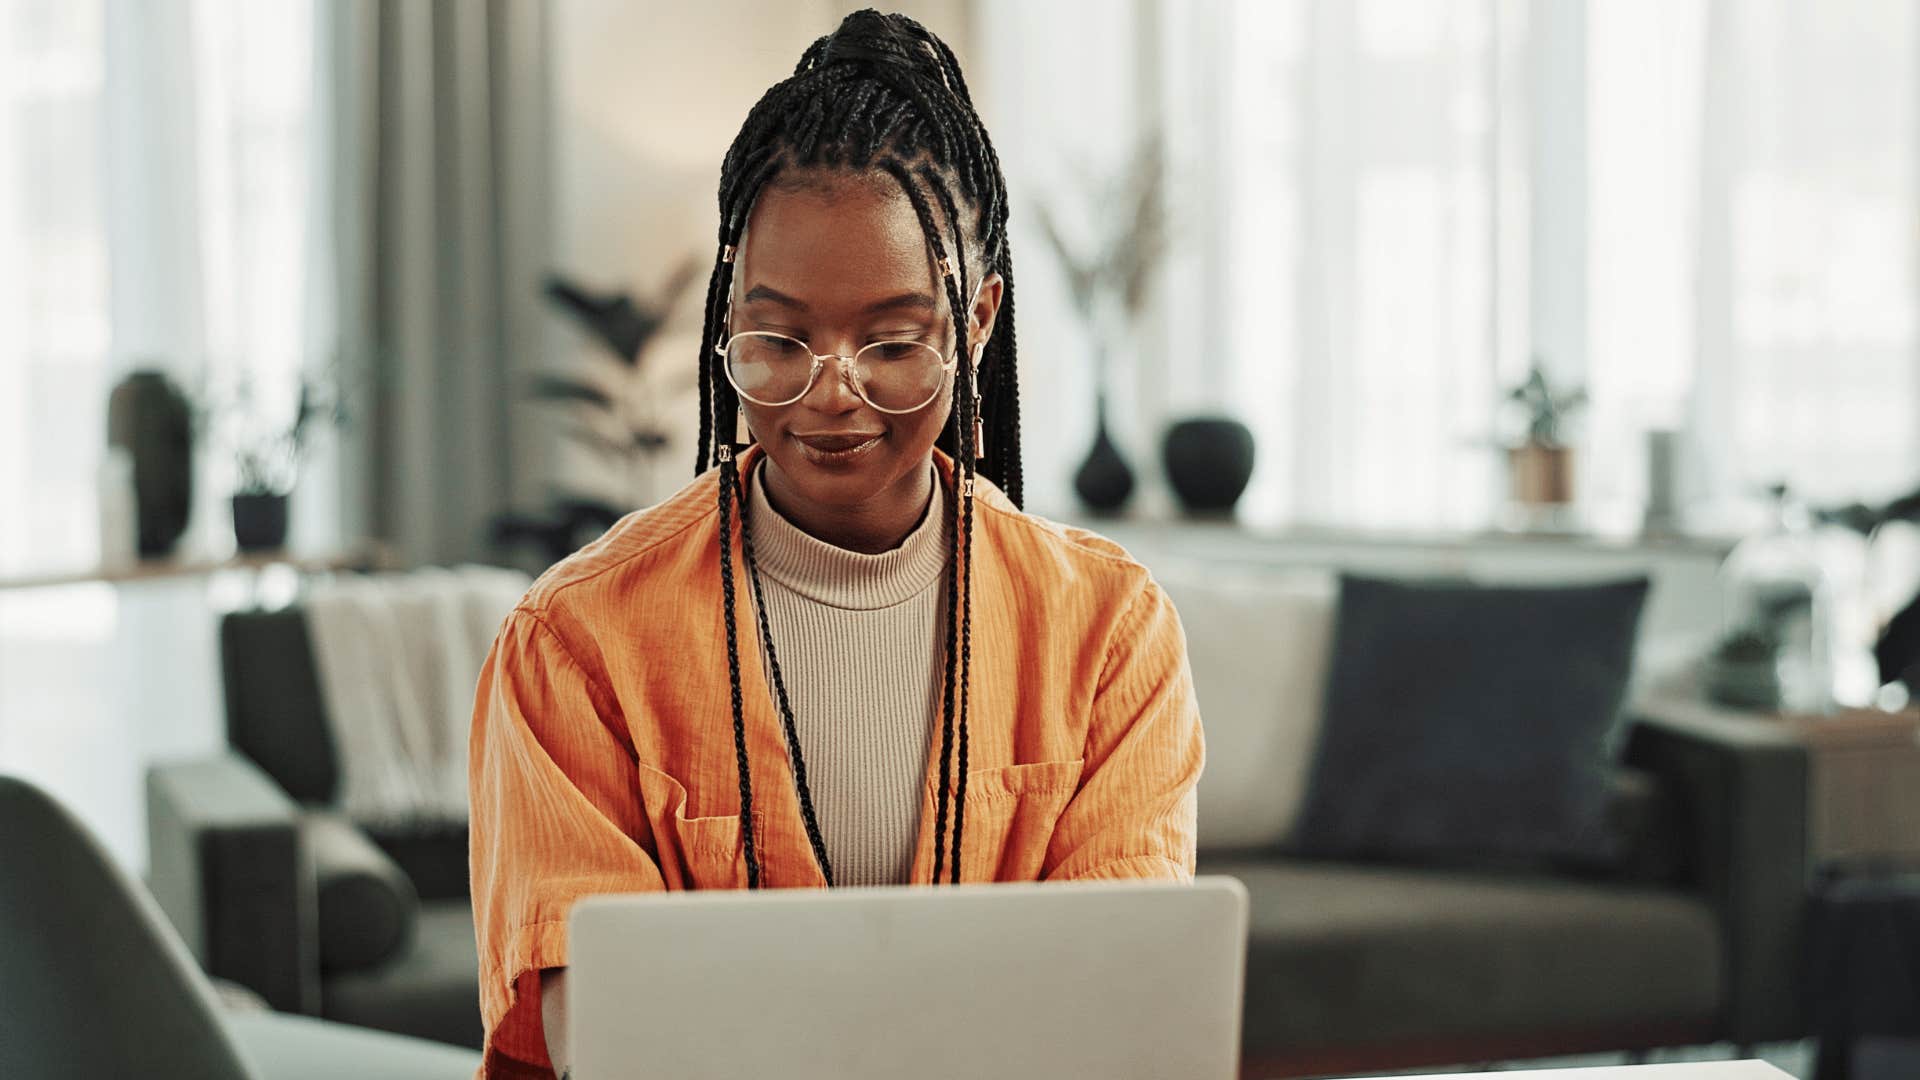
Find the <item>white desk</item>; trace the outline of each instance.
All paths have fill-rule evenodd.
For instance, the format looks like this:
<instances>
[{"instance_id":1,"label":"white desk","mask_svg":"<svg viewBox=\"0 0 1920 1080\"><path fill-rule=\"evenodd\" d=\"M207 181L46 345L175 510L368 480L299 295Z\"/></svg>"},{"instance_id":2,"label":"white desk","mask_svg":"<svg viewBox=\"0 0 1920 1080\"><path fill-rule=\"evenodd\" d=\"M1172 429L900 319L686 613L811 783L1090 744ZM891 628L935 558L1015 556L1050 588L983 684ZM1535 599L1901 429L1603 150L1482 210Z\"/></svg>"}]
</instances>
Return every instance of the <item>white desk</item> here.
<instances>
[{"instance_id":1,"label":"white desk","mask_svg":"<svg viewBox=\"0 0 1920 1080\"><path fill-rule=\"evenodd\" d=\"M1716 1062L1504 1072L1460 1074L1423 1077L1416 1080L1484 1080L1488 1077L1508 1076L1528 1080L1791 1080L1787 1073L1760 1061L1723 1061Z\"/></svg>"}]
</instances>

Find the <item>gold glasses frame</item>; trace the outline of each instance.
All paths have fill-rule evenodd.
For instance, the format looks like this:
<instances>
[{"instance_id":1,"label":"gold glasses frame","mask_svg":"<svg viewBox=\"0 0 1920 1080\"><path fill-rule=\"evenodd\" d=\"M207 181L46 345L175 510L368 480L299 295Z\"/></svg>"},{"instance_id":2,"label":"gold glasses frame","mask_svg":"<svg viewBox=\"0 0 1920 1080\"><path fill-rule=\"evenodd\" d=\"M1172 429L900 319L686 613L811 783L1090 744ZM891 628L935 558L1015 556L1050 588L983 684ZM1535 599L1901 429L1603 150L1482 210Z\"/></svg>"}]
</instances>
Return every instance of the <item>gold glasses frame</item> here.
<instances>
[{"instance_id":1,"label":"gold glasses frame","mask_svg":"<svg viewBox=\"0 0 1920 1080\"><path fill-rule=\"evenodd\" d=\"M863 402L878 411L893 415L904 415L919 411L937 399L941 390L957 368L960 346L959 340L940 363L941 378L925 401L908 408L888 408L873 401L856 371L857 360L869 350L891 345L910 344L924 349L938 357L942 356L937 349L922 342L891 340L869 342L852 354L816 353L805 343L789 335L768 331L744 331L732 334L712 348L728 381L743 399L764 407L783 407L803 399L816 385L829 360L838 361L838 374L852 387ZM811 357L810 375L801 390L786 400L770 401L754 396L739 384L727 359L736 342L747 337L778 340L792 343ZM976 288L968 312L977 304L983 281ZM732 302L729 298L724 323L730 326Z\"/></svg>"}]
</instances>

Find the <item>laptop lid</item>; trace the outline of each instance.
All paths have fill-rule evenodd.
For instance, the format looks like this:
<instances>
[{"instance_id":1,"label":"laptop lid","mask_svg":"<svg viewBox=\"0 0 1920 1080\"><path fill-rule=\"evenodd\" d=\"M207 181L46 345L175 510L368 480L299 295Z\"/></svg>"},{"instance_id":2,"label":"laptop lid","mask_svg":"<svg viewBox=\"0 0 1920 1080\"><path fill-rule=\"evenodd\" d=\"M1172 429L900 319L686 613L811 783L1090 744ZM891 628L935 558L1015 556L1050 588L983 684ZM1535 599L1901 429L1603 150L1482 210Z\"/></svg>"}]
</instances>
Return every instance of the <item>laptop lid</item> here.
<instances>
[{"instance_id":1,"label":"laptop lid","mask_svg":"<svg viewBox=\"0 0 1920 1080\"><path fill-rule=\"evenodd\" d=\"M766 1077L781 1080L893 1080L898 1077L1231 1080L1237 1073L1247 920L1246 890L1231 877L1201 877L1192 885L1120 882L658 893L585 897L571 909L568 987L568 1044L575 1080Z\"/></svg>"}]
</instances>

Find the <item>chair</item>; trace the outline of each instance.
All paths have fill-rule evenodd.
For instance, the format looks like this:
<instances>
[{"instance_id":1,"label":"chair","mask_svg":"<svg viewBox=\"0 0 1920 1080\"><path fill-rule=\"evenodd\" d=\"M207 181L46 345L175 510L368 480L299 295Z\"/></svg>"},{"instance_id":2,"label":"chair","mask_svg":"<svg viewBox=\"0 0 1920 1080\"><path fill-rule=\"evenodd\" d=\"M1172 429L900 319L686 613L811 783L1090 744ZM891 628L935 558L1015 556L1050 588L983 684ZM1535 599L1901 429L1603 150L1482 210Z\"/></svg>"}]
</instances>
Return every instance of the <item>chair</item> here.
<instances>
[{"instance_id":1,"label":"chair","mask_svg":"<svg viewBox=\"0 0 1920 1080\"><path fill-rule=\"evenodd\" d=\"M299 609L229 614L219 631L230 750L214 757L155 765L146 777L153 894L206 972L257 992L277 1011L305 1014L478 1049L483 1037L478 1005L478 960L468 891L466 826L453 822L368 831L333 809L342 772L322 702L306 621Z\"/></svg>"},{"instance_id":2,"label":"chair","mask_svg":"<svg viewBox=\"0 0 1920 1080\"><path fill-rule=\"evenodd\" d=\"M5 1018L5 1037L0 1039L0 1076L56 1080L124 1076L161 1080L287 1080L352 1075L361 1080L392 1077L471 1077L479 1066L478 1054L437 1044L265 1012L239 1014L221 1009L213 987L147 892L115 864L84 826L44 791L18 778L0 775L0 864L10 869L0 876L0 1012Z\"/></svg>"}]
</instances>

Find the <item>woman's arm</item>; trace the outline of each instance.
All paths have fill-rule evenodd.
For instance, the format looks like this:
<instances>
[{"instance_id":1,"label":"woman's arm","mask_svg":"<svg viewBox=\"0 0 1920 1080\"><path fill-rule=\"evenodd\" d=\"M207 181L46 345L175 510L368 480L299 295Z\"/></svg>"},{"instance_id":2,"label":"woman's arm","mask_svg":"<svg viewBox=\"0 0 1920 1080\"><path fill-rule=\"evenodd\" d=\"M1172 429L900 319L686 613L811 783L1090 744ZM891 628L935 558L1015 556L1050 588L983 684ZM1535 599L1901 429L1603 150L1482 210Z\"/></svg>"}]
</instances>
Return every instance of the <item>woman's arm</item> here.
<instances>
[{"instance_id":1,"label":"woman's arm","mask_svg":"<svg viewBox=\"0 0 1920 1080\"><path fill-rule=\"evenodd\" d=\"M575 902L587 894L662 891L665 882L641 838L646 818L630 768L635 753L592 639L584 638L577 650L559 637L541 613L521 607L503 625L479 678L470 748L470 863L487 1075L542 1074L550 1066L538 972L568 966L567 918Z\"/></svg>"},{"instance_id":2,"label":"woman's arm","mask_svg":"<svg viewBox=\"0 0 1920 1080\"><path fill-rule=\"evenodd\" d=\"M544 968L540 973L540 988L542 1007L542 1019L549 1056L556 1076L563 1080L567 1079L571 1059L566 1050L566 967Z\"/></svg>"},{"instance_id":3,"label":"woman's arm","mask_svg":"<svg viewBox=\"0 0 1920 1080\"><path fill-rule=\"evenodd\" d=\"M1202 730L1178 615L1161 588L1148 578L1112 631L1095 693L1086 746L1086 767L1079 789L1056 823L1043 876L1047 881L1098 878L1152 878L1189 881L1195 870L1197 782L1205 762Z\"/></svg>"}]
</instances>

